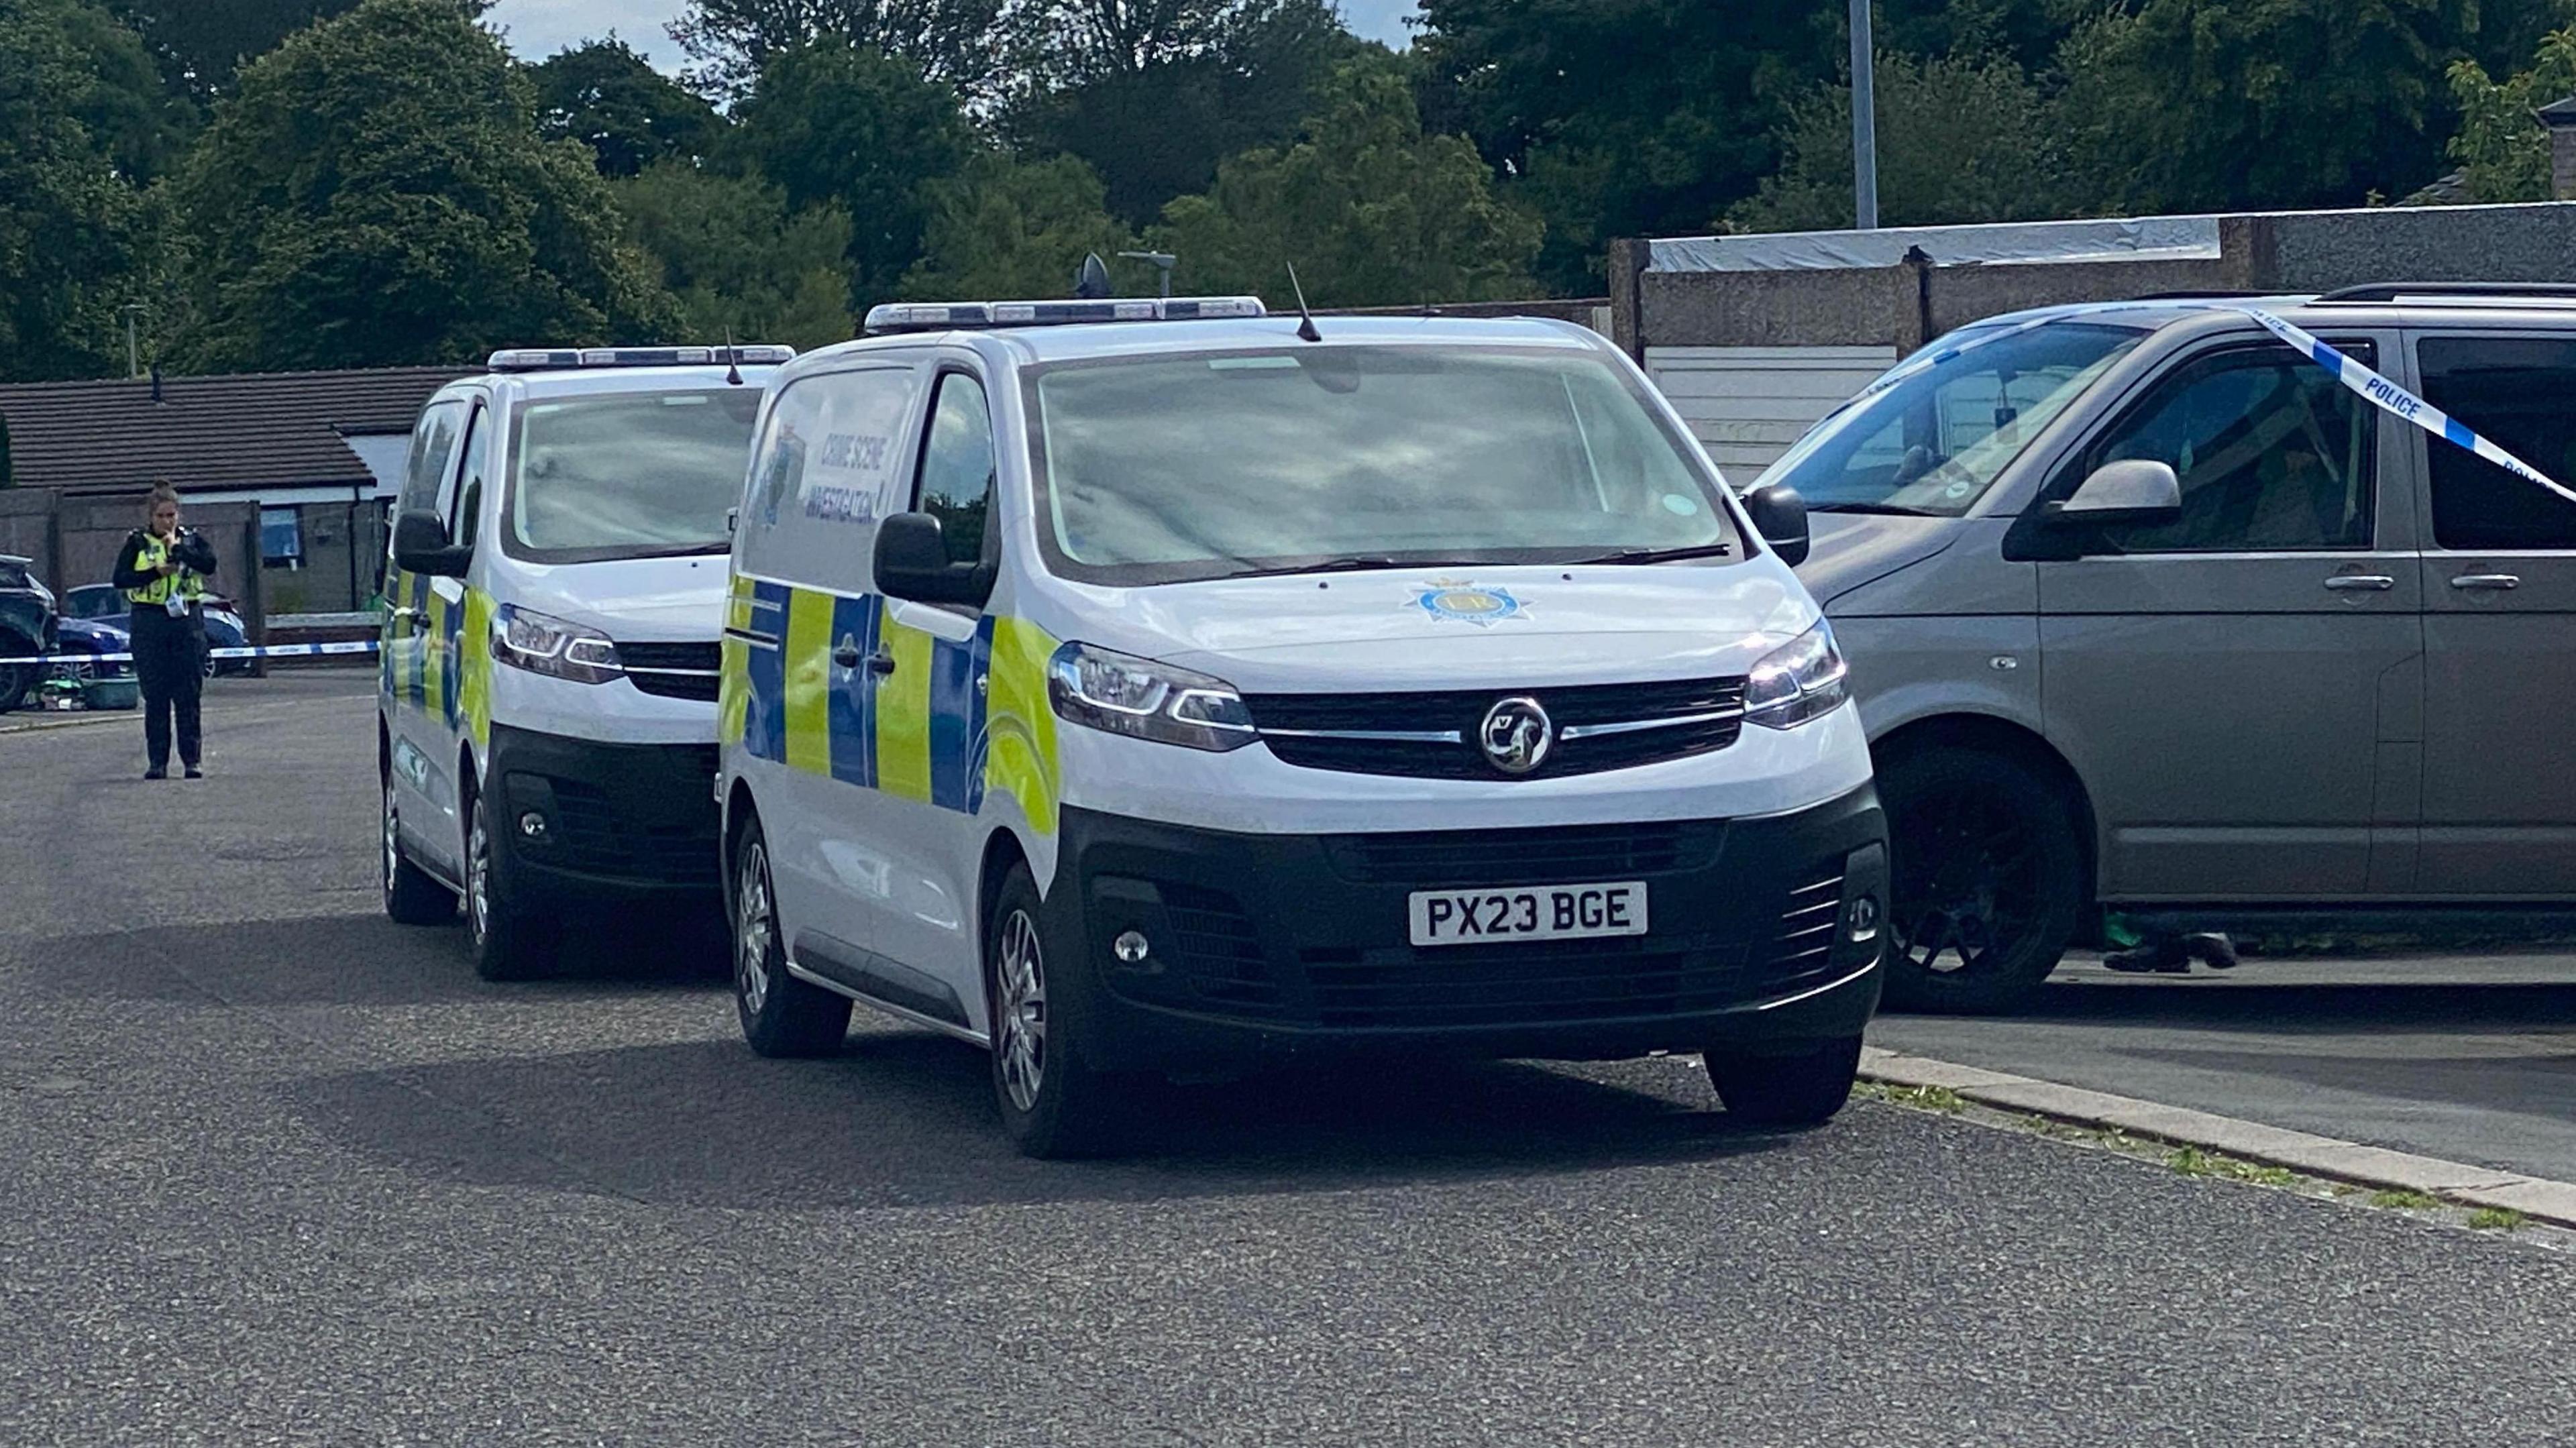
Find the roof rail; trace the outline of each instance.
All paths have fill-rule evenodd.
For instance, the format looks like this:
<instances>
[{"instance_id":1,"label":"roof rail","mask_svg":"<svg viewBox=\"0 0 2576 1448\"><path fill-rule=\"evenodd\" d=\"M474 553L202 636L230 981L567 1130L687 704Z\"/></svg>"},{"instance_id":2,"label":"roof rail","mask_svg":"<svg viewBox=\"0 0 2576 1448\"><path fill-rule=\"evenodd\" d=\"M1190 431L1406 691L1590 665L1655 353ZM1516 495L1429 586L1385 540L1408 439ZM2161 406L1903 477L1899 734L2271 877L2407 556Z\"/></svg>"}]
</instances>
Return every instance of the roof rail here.
<instances>
[{"instance_id":1,"label":"roof rail","mask_svg":"<svg viewBox=\"0 0 2576 1448\"><path fill-rule=\"evenodd\" d=\"M781 345L718 345L676 347L540 348L505 349L491 353L485 365L494 372L516 372L560 369L724 364L729 360L746 365L774 365L793 360L796 349Z\"/></svg>"},{"instance_id":2,"label":"roof rail","mask_svg":"<svg viewBox=\"0 0 2576 1448\"><path fill-rule=\"evenodd\" d=\"M2246 299L2276 296L2281 293L2256 290L2228 289L2181 289L2148 293L2132 299L2145 302L2164 301L2182 301L2208 299Z\"/></svg>"},{"instance_id":3,"label":"roof rail","mask_svg":"<svg viewBox=\"0 0 2576 1448\"><path fill-rule=\"evenodd\" d=\"M2563 299L2576 300L2576 282L2450 282L2446 283L2374 283L2341 288L2316 297L2313 304L2390 303L2404 296Z\"/></svg>"},{"instance_id":4,"label":"roof rail","mask_svg":"<svg viewBox=\"0 0 2576 1448\"><path fill-rule=\"evenodd\" d=\"M1263 317L1267 312L1257 296L1049 301L1002 301L986 303L889 303L871 308L864 321L863 334L872 336L897 333L1130 321L1185 320Z\"/></svg>"}]
</instances>

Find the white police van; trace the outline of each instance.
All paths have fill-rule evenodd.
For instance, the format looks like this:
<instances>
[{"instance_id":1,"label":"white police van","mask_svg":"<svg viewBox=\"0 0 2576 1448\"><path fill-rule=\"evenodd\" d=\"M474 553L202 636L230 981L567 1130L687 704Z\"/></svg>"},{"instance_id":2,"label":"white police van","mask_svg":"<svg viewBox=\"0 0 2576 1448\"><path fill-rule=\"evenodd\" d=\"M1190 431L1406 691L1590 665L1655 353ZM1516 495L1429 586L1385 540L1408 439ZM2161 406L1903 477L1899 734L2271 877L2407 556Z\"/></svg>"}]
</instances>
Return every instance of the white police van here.
<instances>
[{"instance_id":1,"label":"white police van","mask_svg":"<svg viewBox=\"0 0 2576 1448\"><path fill-rule=\"evenodd\" d=\"M381 639L378 759L382 789L381 875L387 913L406 924L452 921L462 896L478 971L490 979L520 978L543 970L575 907L665 902L717 915L715 760L718 633L723 621L728 515L737 495L764 379L792 348L519 349L492 354L487 372L441 388L418 419L394 516Z\"/></svg>"},{"instance_id":2,"label":"white police van","mask_svg":"<svg viewBox=\"0 0 2576 1448\"><path fill-rule=\"evenodd\" d=\"M881 306L862 340L808 353L770 379L736 537L723 669L721 777L739 1016L753 1049L774 1056L837 1050L854 1000L988 1048L1002 1117L1023 1151L1051 1155L1099 1146L1139 1077L1356 1048L1575 1059L1700 1050L1729 1109L1774 1123L1822 1121L1845 1101L1876 995L1887 859L1868 755L1829 629L1781 555L1803 551L1804 517L1780 494L1767 546L1670 410L1624 357L1591 332L1549 322L1267 317L1254 298Z\"/></svg>"}]
</instances>

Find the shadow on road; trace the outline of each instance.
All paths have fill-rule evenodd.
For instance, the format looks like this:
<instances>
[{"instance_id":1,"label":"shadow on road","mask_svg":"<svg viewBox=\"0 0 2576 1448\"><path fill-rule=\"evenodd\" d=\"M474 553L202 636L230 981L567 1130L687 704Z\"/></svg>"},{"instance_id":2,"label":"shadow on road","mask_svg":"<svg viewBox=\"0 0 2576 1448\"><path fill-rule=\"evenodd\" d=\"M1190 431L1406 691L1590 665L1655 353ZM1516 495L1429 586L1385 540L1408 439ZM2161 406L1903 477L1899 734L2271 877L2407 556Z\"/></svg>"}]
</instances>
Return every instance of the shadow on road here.
<instances>
[{"instance_id":1,"label":"shadow on road","mask_svg":"<svg viewBox=\"0 0 2576 1448\"><path fill-rule=\"evenodd\" d=\"M0 959L25 966L38 993L62 999L109 999L195 1008L219 1005L389 1005L491 998L499 991L544 998L569 993L621 993L701 986L724 979L724 945L662 919L639 917L600 922L570 936L558 969L546 980L498 987L475 976L462 926L406 927L369 914L111 931L26 942L0 942Z\"/></svg>"},{"instance_id":2,"label":"shadow on road","mask_svg":"<svg viewBox=\"0 0 2576 1448\"><path fill-rule=\"evenodd\" d=\"M732 1039L302 1079L288 1087L300 1114L350 1147L408 1170L481 1184L605 1192L663 1204L763 1209L1128 1200L1320 1191L1699 1160L1784 1146L1797 1138L1734 1128L1715 1108L1693 1064L1663 1063L1678 1087L1670 1096L1513 1063L1381 1063L1363 1071L1308 1071L1157 1091L1145 1098L1129 1152L1112 1160L1042 1163L1016 1156L996 1123L984 1053L927 1032L862 1029L835 1059L801 1062L761 1061Z\"/></svg>"}]
</instances>

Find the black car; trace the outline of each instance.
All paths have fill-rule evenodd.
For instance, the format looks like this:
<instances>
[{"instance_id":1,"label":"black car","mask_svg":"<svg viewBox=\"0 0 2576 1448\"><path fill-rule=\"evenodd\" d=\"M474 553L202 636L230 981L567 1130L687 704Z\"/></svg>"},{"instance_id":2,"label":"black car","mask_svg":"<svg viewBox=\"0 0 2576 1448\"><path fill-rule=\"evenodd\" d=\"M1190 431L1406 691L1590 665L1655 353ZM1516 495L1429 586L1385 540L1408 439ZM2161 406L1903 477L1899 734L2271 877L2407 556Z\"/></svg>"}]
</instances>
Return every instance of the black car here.
<instances>
[{"instance_id":1,"label":"black car","mask_svg":"<svg viewBox=\"0 0 2576 1448\"><path fill-rule=\"evenodd\" d=\"M61 604L63 616L123 627L131 609L122 592L113 585L101 583L75 587L65 594ZM201 610L208 650L248 647L246 626L229 599L211 593L205 597ZM251 674L256 671L254 661L248 657L215 659L210 653L203 666L207 677Z\"/></svg>"}]
</instances>

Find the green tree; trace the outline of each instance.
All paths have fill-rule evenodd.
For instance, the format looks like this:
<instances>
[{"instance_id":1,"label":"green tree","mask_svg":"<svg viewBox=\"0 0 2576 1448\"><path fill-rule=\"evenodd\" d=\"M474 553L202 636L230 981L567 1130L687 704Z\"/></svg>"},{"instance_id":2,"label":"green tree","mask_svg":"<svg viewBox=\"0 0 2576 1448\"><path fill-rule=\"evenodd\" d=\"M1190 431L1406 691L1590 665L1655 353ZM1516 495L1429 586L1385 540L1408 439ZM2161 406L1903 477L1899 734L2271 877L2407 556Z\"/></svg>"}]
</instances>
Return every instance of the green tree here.
<instances>
[{"instance_id":1,"label":"green tree","mask_svg":"<svg viewBox=\"0 0 2576 1448\"><path fill-rule=\"evenodd\" d=\"M124 369L117 308L139 296L149 239L147 206L129 169L136 137L119 129L134 107L101 70L102 30L114 22L78 0L12 0L0 6L0 375L20 381L112 375ZM127 31L123 43L136 55L140 44Z\"/></svg>"},{"instance_id":2,"label":"green tree","mask_svg":"<svg viewBox=\"0 0 2576 1448\"><path fill-rule=\"evenodd\" d=\"M1420 82L1434 127L1466 130L1516 200L1535 209L1547 222L1538 275L1552 290L1571 295L1598 289L1604 243L1613 237L1695 234L1774 168L1779 101L1831 77L1844 45L1840 5L1710 3L1706 0L1424 0Z\"/></svg>"},{"instance_id":3,"label":"green tree","mask_svg":"<svg viewBox=\"0 0 2576 1448\"><path fill-rule=\"evenodd\" d=\"M2444 72L2454 59L2478 50L2482 16L2477 0L2144 0L2133 9L2111 8L2080 26L2060 53L2067 84L2061 105L2068 143L2089 194L2105 209L2148 212L2355 204L2372 192L2409 191L2439 171L2440 138L2452 129ZM2514 6L2504 4L2498 15L2521 22Z\"/></svg>"},{"instance_id":4,"label":"green tree","mask_svg":"<svg viewBox=\"0 0 2576 1448\"><path fill-rule=\"evenodd\" d=\"M626 243L610 192L581 145L537 136L532 88L493 35L476 27L451 0L367 0L347 15L302 32L242 71L176 184L193 315L180 357L203 369L337 367L457 361L498 345L644 340L676 321L644 258Z\"/></svg>"},{"instance_id":5,"label":"green tree","mask_svg":"<svg viewBox=\"0 0 2576 1448\"><path fill-rule=\"evenodd\" d=\"M1535 289L1528 268L1541 243L1542 223L1496 197L1485 164L1465 137L1426 135L1403 74L1385 63L1351 63L1327 87L1327 103L1306 121L1291 146L1247 152L1222 163L1210 193L1173 201L1149 239L1178 256L1181 285L1196 292L1255 292L1277 301L1288 295L1283 264L1295 262L1307 299L1315 305L1361 306L1526 297Z\"/></svg>"},{"instance_id":6,"label":"green tree","mask_svg":"<svg viewBox=\"0 0 2576 1448\"><path fill-rule=\"evenodd\" d=\"M2049 219L2073 214L2081 203L2072 188L2047 99L2016 62L2006 56L1921 58L1882 53L1876 67L1880 217L1889 226ZM1733 229L1756 232L1831 229L1853 225L1854 199L1850 86L1839 83L1819 87L1792 103L1779 135L1781 168L1727 214Z\"/></svg>"},{"instance_id":7,"label":"green tree","mask_svg":"<svg viewBox=\"0 0 2576 1448\"><path fill-rule=\"evenodd\" d=\"M1144 225L1176 196L1206 190L1224 156L1289 140L1337 65L1363 50L1327 0L1039 0L1018 12L1016 45L1023 80L1004 108L1002 124L1017 150L1078 156L1104 179L1109 208L1131 225Z\"/></svg>"},{"instance_id":8,"label":"green tree","mask_svg":"<svg viewBox=\"0 0 2576 1448\"><path fill-rule=\"evenodd\" d=\"M843 266L851 231L848 215L834 202L791 213L781 190L754 177L727 176L680 160L665 160L613 186L634 242L659 264L661 283L676 299L685 324L680 335L692 341L785 342L804 350L853 337Z\"/></svg>"},{"instance_id":9,"label":"green tree","mask_svg":"<svg viewBox=\"0 0 2576 1448\"><path fill-rule=\"evenodd\" d=\"M145 36L173 82L204 101L229 86L240 66L272 49L294 31L352 10L358 0L113 0L114 8ZM470 8L478 14L489 0L474 0Z\"/></svg>"},{"instance_id":10,"label":"green tree","mask_svg":"<svg viewBox=\"0 0 2576 1448\"><path fill-rule=\"evenodd\" d=\"M694 157L703 154L721 128L719 117L708 102L654 70L635 50L613 36L569 47L528 70L536 91L538 128L547 138L575 138L591 148L602 175L631 178L653 162L668 157Z\"/></svg>"},{"instance_id":11,"label":"green tree","mask_svg":"<svg viewBox=\"0 0 2576 1448\"><path fill-rule=\"evenodd\" d=\"M923 77L975 92L993 79L1001 62L997 24L1006 0L695 0L668 29L694 64L690 79L708 90L733 95L748 93L779 56L827 43L877 51L906 61Z\"/></svg>"},{"instance_id":12,"label":"green tree","mask_svg":"<svg viewBox=\"0 0 2576 1448\"><path fill-rule=\"evenodd\" d=\"M926 218L923 254L902 279L903 296L924 301L1064 296L1084 256L1097 253L1117 269L1116 252L1136 246L1133 235L1106 211L1104 182L1083 161L1069 155L1024 162L999 152L976 156L958 175L924 183ZM1150 294L1151 282L1134 289Z\"/></svg>"},{"instance_id":13,"label":"green tree","mask_svg":"<svg viewBox=\"0 0 2576 1448\"><path fill-rule=\"evenodd\" d=\"M738 111L738 154L783 191L791 209L837 202L852 222L847 260L849 309L855 314L894 296L904 273L920 255L924 213L920 191L923 181L954 174L974 151L973 136L953 88L923 78L910 64L871 49L833 42L775 55Z\"/></svg>"},{"instance_id":14,"label":"green tree","mask_svg":"<svg viewBox=\"0 0 2576 1448\"><path fill-rule=\"evenodd\" d=\"M2536 108L2576 94L2576 29L2554 31L2541 41L2535 61L2500 83L2492 80L2483 66L2465 59L2455 64L2448 77L2462 120L2447 149L2450 158L2464 167L2467 199L2488 203L2551 200L2554 196L2549 136L2534 114Z\"/></svg>"}]
</instances>

